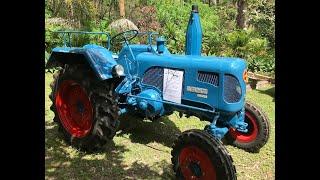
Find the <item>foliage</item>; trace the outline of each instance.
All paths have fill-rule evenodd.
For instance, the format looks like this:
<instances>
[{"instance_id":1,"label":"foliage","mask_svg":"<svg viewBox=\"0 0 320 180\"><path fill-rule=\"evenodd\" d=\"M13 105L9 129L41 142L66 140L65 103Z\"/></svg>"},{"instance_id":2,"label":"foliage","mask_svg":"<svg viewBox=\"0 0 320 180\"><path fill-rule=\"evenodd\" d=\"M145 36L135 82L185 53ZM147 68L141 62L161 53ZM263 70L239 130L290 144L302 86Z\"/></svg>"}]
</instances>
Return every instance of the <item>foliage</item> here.
<instances>
[{"instance_id":1,"label":"foliage","mask_svg":"<svg viewBox=\"0 0 320 180\"><path fill-rule=\"evenodd\" d=\"M46 50L45 52L45 62L46 64L48 60L50 55Z\"/></svg>"},{"instance_id":2,"label":"foliage","mask_svg":"<svg viewBox=\"0 0 320 180\"><path fill-rule=\"evenodd\" d=\"M252 28L247 30L239 30L231 32L226 35L226 41L228 45L227 50L225 54L227 56L231 56L243 58L247 60L248 64L248 69L255 72L259 71L264 72L270 72L274 73L275 65L274 58L274 54L269 50L268 45L268 40L265 38L261 38Z\"/></svg>"},{"instance_id":3,"label":"foliage","mask_svg":"<svg viewBox=\"0 0 320 180\"><path fill-rule=\"evenodd\" d=\"M249 20L249 24L250 24L255 27L257 32L259 32L261 36L267 38L270 44L269 43L270 48L274 48L275 44L275 11L274 0L260 0L250 4L249 9L250 9L249 14L250 19Z\"/></svg>"},{"instance_id":4,"label":"foliage","mask_svg":"<svg viewBox=\"0 0 320 180\"><path fill-rule=\"evenodd\" d=\"M248 5L246 14L247 18L248 29L237 29L236 24L237 8L235 4L236 0L217 1L217 5L208 5L208 1L192 0L194 1L168 0L151 0L147 1L143 0L134 0L130 1L126 1L126 18L130 20L136 24L141 32L146 31L157 31L167 39L166 43L171 53L178 53L183 54L185 46L185 33L189 17L192 4L198 4L200 12L201 23L203 31L203 36L202 53L206 55L240 57L248 61L248 70L255 71L274 73L275 67L275 54L274 49L275 45L274 26L275 19L274 10L274 0L247 0ZM49 54L51 49L57 45L62 43L62 39L52 32L58 30L65 29L95 31L108 31L114 35L113 31L107 28L111 22L119 18L118 7L118 2L115 0L46 0L46 50ZM96 39L84 36L72 38L78 41L77 45L85 44L90 42L94 43ZM117 52L120 50L121 44L113 48ZM140 39L136 39L132 42L142 42Z\"/></svg>"},{"instance_id":5,"label":"foliage","mask_svg":"<svg viewBox=\"0 0 320 180\"><path fill-rule=\"evenodd\" d=\"M53 17L59 17L71 20L78 22L80 26L90 26L91 22L94 18L96 16L96 12L97 12L94 6L94 1L84 0L46 0L46 6L49 11L51 11Z\"/></svg>"},{"instance_id":6,"label":"foliage","mask_svg":"<svg viewBox=\"0 0 320 180\"><path fill-rule=\"evenodd\" d=\"M137 26L138 27L140 32L155 31L159 31L161 27L159 22L157 20L157 13L156 15L157 10L155 7L151 6L142 6L144 7L140 7L136 8L134 21Z\"/></svg>"},{"instance_id":7,"label":"foliage","mask_svg":"<svg viewBox=\"0 0 320 180\"><path fill-rule=\"evenodd\" d=\"M55 33L55 31L67 29L72 29L72 27L68 25L64 19L60 18L58 19L53 19L54 22L56 22L56 23L52 23L51 24L50 19L46 19L46 23L45 24L46 28L45 35L45 47L47 52L51 52L51 49L59 45L62 41L60 36L58 35L60 34Z\"/></svg>"}]
</instances>

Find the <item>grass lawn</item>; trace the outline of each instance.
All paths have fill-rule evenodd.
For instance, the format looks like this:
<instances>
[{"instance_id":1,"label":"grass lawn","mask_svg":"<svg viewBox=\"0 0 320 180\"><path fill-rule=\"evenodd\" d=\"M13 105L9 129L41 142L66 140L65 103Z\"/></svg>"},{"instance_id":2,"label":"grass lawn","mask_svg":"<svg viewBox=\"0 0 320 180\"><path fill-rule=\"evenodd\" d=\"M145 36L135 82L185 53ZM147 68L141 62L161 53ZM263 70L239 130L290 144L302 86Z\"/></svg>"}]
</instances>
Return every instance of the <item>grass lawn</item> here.
<instances>
[{"instance_id":1,"label":"grass lawn","mask_svg":"<svg viewBox=\"0 0 320 180\"><path fill-rule=\"evenodd\" d=\"M66 145L58 131L57 125L52 121L53 117L53 112L49 109L51 102L48 96L51 91L49 85L52 81L52 74L46 72L45 76L46 82L45 91L45 179L133 179L174 179L171 162L171 147L176 135L186 130L194 128L202 129L206 123L194 117L186 118L180 118L175 114L162 118L159 122L143 121L135 119L125 120L126 128L118 132L112 141L107 144L105 151L93 154L86 154ZM248 92L247 99L259 104L269 117L271 126L271 135L267 144L261 149L259 153L249 153L228 145L227 148L233 158L239 180L255 179L274 179L275 167L275 110L273 97L275 88L270 86L262 90L255 90Z\"/></svg>"}]
</instances>

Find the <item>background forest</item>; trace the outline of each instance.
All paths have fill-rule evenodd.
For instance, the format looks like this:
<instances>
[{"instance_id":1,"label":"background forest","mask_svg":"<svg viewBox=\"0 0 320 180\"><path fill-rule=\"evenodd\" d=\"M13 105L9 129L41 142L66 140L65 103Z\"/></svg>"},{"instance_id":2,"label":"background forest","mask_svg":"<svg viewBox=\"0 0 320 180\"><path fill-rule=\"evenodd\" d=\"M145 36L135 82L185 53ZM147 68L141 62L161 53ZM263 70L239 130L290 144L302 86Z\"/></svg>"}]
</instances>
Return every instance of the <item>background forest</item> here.
<instances>
[{"instance_id":1,"label":"background forest","mask_svg":"<svg viewBox=\"0 0 320 180\"><path fill-rule=\"evenodd\" d=\"M180 0L129 0L131 1L117 0L46 0L45 29L46 27L46 60L52 48L62 42L61 38L57 34L52 32L58 30L73 30L100 31L107 32L112 30L108 27L112 21L122 18L126 18L133 22L139 29L139 31L156 31L165 36L167 40L167 44L171 53L184 53L185 33L189 16L191 5L195 3L199 5L201 21L203 30L203 45L202 52L207 55L226 56L245 58L248 62L249 70L253 72L262 72L263 74L274 75L275 67L275 38L274 31L275 25L274 0L204 0L200 1ZM124 12L120 12L119 3L124 3Z\"/></svg>"},{"instance_id":2,"label":"background forest","mask_svg":"<svg viewBox=\"0 0 320 180\"><path fill-rule=\"evenodd\" d=\"M185 33L191 7L194 3L198 4L199 8L203 32L203 38L202 53L209 55L239 57L247 60L249 70L253 72L258 72L269 75L274 76L275 66L275 37L274 33L275 25L274 0L199 0L195 1L187 0L129 0L131 1L117 0L46 0L45 13L45 29L46 61L52 48L57 45L61 44L62 40L57 34L52 32L58 30L76 30L109 32L113 35L112 29L107 27L114 21L123 18L129 19L138 27L140 32L147 31L155 31L166 37L168 46L171 53L184 53L185 39ZM124 9L119 9L119 3L124 3ZM79 40L88 42L89 38L83 38Z\"/></svg>"}]
</instances>

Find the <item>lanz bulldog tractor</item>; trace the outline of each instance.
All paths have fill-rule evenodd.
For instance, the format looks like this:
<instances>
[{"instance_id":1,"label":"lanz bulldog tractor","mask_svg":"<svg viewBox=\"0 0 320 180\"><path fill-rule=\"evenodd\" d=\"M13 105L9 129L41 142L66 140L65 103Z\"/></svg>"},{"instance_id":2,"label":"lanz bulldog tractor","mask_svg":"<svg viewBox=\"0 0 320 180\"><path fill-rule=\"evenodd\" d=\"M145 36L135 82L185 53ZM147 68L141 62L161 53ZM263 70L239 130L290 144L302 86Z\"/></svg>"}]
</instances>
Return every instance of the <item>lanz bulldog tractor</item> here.
<instances>
[{"instance_id":1,"label":"lanz bulldog tractor","mask_svg":"<svg viewBox=\"0 0 320 180\"><path fill-rule=\"evenodd\" d=\"M226 142L250 152L258 152L265 144L269 137L270 130L267 116L253 103L245 101L247 76L247 68L245 60L238 58L207 56L201 56L202 32L199 16L198 7L193 4L186 33L185 55L171 54L165 45L165 41L163 37L158 36L155 43L152 43L155 33L148 33L148 43L142 44L130 44L130 41L140 33L135 30L126 31L118 34L111 38L108 33L91 33L107 35L107 47L92 44L88 44L82 47L72 47L65 37L64 47L57 47L53 49L46 67L62 67L54 76L54 81L51 85L52 89L51 99L53 103L51 109L55 114L54 120L58 125L67 142L75 147L85 150L94 150L103 146L106 142L114 137L120 124L119 117L127 113L137 113L152 120L170 114L174 111L190 116L196 116L211 123L204 130L192 129L181 133L174 142L171 153L174 172L179 179L236 179L236 171L231 157L228 153L222 142ZM114 54L109 50L111 44L124 43L119 55ZM87 33L91 32L62 31L65 36L74 33Z\"/></svg>"}]
</instances>

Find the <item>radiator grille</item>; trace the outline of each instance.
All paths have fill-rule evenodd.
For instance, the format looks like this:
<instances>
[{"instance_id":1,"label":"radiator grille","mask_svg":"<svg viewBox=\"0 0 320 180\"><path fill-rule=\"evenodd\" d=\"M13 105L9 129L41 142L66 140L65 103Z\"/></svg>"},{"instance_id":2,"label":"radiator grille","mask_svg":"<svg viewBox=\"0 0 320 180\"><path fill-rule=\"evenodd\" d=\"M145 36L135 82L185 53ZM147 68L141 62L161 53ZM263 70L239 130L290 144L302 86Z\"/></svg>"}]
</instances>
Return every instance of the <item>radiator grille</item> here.
<instances>
[{"instance_id":1,"label":"radiator grille","mask_svg":"<svg viewBox=\"0 0 320 180\"><path fill-rule=\"evenodd\" d=\"M242 93L241 90L240 84L239 82L234 76L230 75L225 75L224 78L224 98L226 102L230 103L234 103L240 101Z\"/></svg>"},{"instance_id":2,"label":"radiator grille","mask_svg":"<svg viewBox=\"0 0 320 180\"><path fill-rule=\"evenodd\" d=\"M156 87L160 90L162 91L163 85L163 76L164 72L163 68L159 67L153 67L149 69L145 72L145 73L143 77L142 82L143 83L147 85L151 85Z\"/></svg>"},{"instance_id":3,"label":"radiator grille","mask_svg":"<svg viewBox=\"0 0 320 180\"><path fill-rule=\"evenodd\" d=\"M199 71L198 74L198 81L204 82L214 85L214 86L218 86L219 84L219 75L217 73L209 72L205 72Z\"/></svg>"}]
</instances>

